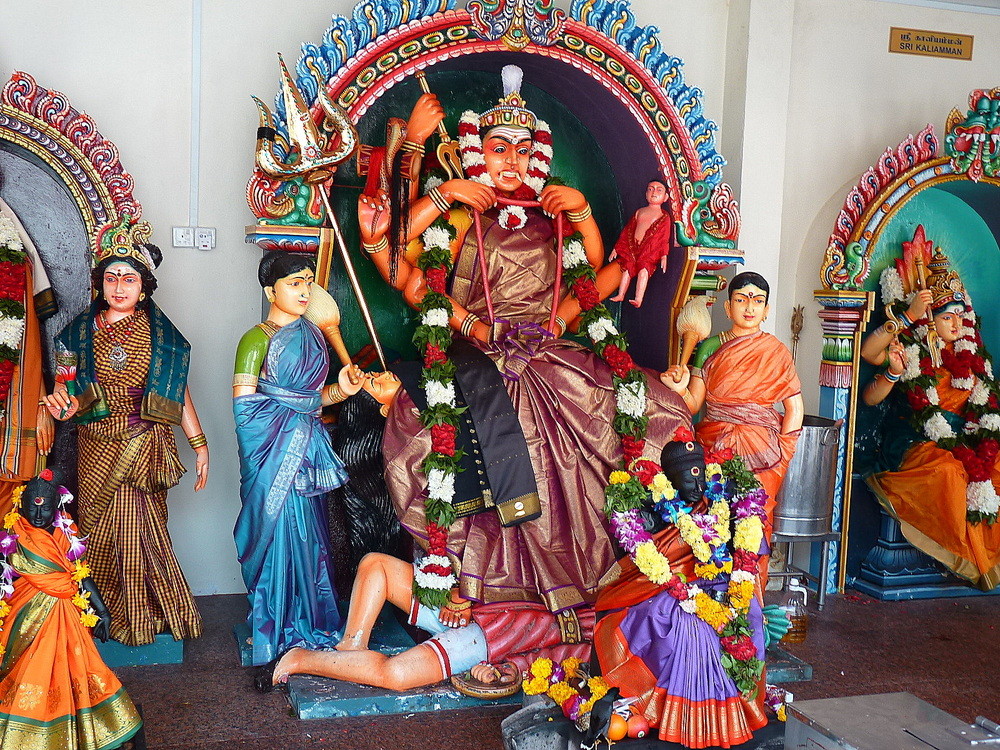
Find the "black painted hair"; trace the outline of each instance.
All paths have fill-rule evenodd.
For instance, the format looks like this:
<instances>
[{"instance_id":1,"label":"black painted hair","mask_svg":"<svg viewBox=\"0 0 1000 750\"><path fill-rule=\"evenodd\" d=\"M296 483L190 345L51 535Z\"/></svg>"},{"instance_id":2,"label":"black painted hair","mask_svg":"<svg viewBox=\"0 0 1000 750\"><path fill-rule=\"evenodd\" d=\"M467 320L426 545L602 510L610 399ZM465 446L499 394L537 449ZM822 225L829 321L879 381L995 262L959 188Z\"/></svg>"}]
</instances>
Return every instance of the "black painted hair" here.
<instances>
[{"instance_id":1,"label":"black painted hair","mask_svg":"<svg viewBox=\"0 0 1000 750\"><path fill-rule=\"evenodd\" d=\"M728 296L731 300L734 293L750 285L756 286L765 292L765 303L769 302L769 295L770 291L768 282L759 273L747 271L736 275L729 284L728 290Z\"/></svg>"},{"instance_id":2,"label":"black painted hair","mask_svg":"<svg viewBox=\"0 0 1000 750\"><path fill-rule=\"evenodd\" d=\"M315 256L303 253L293 253L282 251L269 251L262 257L258 269L258 281L262 287L273 287L276 281L306 268L315 271Z\"/></svg>"},{"instance_id":3,"label":"black painted hair","mask_svg":"<svg viewBox=\"0 0 1000 750\"><path fill-rule=\"evenodd\" d=\"M102 294L104 274L108 267L116 263L123 262L134 268L140 276L141 282L141 291L145 294L145 298L136 303L136 309L145 310L157 286L157 281L151 270L137 260L130 258L125 259L115 256L104 259L91 271L92 286L97 293L97 305L99 310L107 310L109 305ZM148 252L156 268L162 261L162 253L157 246L149 243L145 243L141 246Z\"/></svg>"}]
</instances>

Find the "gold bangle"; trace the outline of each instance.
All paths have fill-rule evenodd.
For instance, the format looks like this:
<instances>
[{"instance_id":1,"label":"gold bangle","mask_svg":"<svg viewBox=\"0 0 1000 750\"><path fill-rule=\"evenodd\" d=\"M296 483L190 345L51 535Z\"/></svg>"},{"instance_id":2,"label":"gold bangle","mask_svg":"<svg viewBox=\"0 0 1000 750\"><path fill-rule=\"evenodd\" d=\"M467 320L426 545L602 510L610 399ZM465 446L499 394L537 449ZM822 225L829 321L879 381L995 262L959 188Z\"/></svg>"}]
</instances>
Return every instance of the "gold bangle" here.
<instances>
[{"instance_id":1,"label":"gold bangle","mask_svg":"<svg viewBox=\"0 0 1000 750\"><path fill-rule=\"evenodd\" d=\"M236 373L234 375L232 384L234 387L245 386L257 387L259 380L257 376L243 373Z\"/></svg>"},{"instance_id":2,"label":"gold bangle","mask_svg":"<svg viewBox=\"0 0 1000 750\"><path fill-rule=\"evenodd\" d=\"M201 433L187 438L190 446L193 450L203 446L207 446L207 439L204 433L202 431Z\"/></svg>"},{"instance_id":3,"label":"gold bangle","mask_svg":"<svg viewBox=\"0 0 1000 750\"><path fill-rule=\"evenodd\" d=\"M566 211L566 215L570 222L575 223L579 223L584 221L592 216L592 209L588 203L585 208L577 212Z\"/></svg>"},{"instance_id":4,"label":"gold bangle","mask_svg":"<svg viewBox=\"0 0 1000 750\"><path fill-rule=\"evenodd\" d=\"M423 154L425 149L424 145L408 140L404 140L400 146L400 150Z\"/></svg>"},{"instance_id":5,"label":"gold bangle","mask_svg":"<svg viewBox=\"0 0 1000 750\"><path fill-rule=\"evenodd\" d=\"M460 334L467 337L472 337L472 330L476 322L480 322L480 318L473 313L469 312L462 321L459 328Z\"/></svg>"},{"instance_id":6,"label":"gold bangle","mask_svg":"<svg viewBox=\"0 0 1000 750\"><path fill-rule=\"evenodd\" d=\"M375 254L389 248L389 243L387 238L384 234L378 241L373 244L362 242L361 245L364 251L369 254Z\"/></svg>"},{"instance_id":7,"label":"gold bangle","mask_svg":"<svg viewBox=\"0 0 1000 750\"><path fill-rule=\"evenodd\" d=\"M426 194L442 214L450 210L450 204L444 197L437 187L433 187L426 192Z\"/></svg>"},{"instance_id":8,"label":"gold bangle","mask_svg":"<svg viewBox=\"0 0 1000 750\"><path fill-rule=\"evenodd\" d=\"M560 327L560 331L558 335L561 336L565 333L567 329L567 325L565 320L563 320L560 316L556 316L555 321Z\"/></svg>"},{"instance_id":9,"label":"gold bangle","mask_svg":"<svg viewBox=\"0 0 1000 750\"><path fill-rule=\"evenodd\" d=\"M326 388L328 397L331 399L331 405L343 402L348 398L348 395L344 394L337 382L329 384Z\"/></svg>"}]
</instances>

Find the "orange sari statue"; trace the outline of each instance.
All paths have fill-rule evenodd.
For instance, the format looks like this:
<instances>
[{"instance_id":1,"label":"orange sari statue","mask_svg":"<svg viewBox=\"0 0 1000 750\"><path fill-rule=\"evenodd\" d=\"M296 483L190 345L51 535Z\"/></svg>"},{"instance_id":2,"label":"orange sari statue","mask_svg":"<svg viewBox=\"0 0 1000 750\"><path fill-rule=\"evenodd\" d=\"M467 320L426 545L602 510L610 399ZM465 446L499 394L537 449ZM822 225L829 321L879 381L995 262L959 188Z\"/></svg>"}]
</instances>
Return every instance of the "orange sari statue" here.
<instances>
[{"instance_id":1,"label":"orange sari statue","mask_svg":"<svg viewBox=\"0 0 1000 750\"><path fill-rule=\"evenodd\" d=\"M0 586L9 599L0 602L0 614L5 613L0 630L0 750L98 750L118 747L139 732L142 722L132 702L114 673L103 663L85 621L94 626L95 633L106 640L110 618L83 564L70 559L82 553L82 544L76 537L76 528L67 515L57 509L60 496L71 497L46 478L48 471L24 487L20 513L13 511L5 520L6 533L0 541L0 548L10 554ZM10 586L9 575L20 576Z\"/></svg>"},{"instance_id":2,"label":"orange sari statue","mask_svg":"<svg viewBox=\"0 0 1000 750\"><path fill-rule=\"evenodd\" d=\"M690 371L685 365L674 366L661 376L663 382L681 395L694 415L705 405L705 413L696 428L697 437L707 451L718 452L727 449L742 457L767 492L765 540L770 538L777 495L793 454L803 419L801 387L790 352L776 337L759 329L768 314L768 284L758 273L744 272L736 276L730 284L726 310L733 324L730 330L702 342L695 355L694 366ZM782 403L783 415L773 408Z\"/></svg>"}]
</instances>

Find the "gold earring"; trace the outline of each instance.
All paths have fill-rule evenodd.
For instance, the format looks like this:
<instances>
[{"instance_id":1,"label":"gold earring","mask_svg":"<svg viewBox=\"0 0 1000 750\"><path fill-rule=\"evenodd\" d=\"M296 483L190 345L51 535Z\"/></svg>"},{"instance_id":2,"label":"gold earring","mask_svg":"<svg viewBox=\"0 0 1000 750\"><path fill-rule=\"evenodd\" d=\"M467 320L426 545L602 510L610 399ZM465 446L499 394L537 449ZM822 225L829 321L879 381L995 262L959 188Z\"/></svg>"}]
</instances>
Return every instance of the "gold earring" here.
<instances>
[{"instance_id":1,"label":"gold earring","mask_svg":"<svg viewBox=\"0 0 1000 750\"><path fill-rule=\"evenodd\" d=\"M139 298L138 298L140 302L144 301L146 297L146 294L144 293L140 293Z\"/></svg>"}]
</instances>

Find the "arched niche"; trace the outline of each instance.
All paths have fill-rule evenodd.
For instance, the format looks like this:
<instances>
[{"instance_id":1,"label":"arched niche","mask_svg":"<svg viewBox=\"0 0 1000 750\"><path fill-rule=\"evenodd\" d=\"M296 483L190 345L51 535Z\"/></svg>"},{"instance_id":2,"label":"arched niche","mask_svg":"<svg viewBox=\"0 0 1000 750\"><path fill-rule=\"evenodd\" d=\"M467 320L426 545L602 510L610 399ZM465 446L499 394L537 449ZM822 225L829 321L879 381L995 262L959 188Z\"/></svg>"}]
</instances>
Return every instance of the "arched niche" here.
<instances>
[{"instance_id":1,"label":"arched niche","mask_svg":"<svg viewBox=\"0 0 1000 750\"><path fill-rule=\"evenodd\" d=\"M666 179L678 224L679 251L667 274L658 276L648 298L656 302L622 314L638 360L662 368L676 344L672 320L694 286L702 290L718 287L718 279L709 273L742 260L734 244L740 228L738 210L729 187L721 182L722 157L715 151L715 125L703 115L700 91L684 83L680 60L661 51L655 27L638 26L626 1L573 0L567 13L553 8L549 0L474 2L459 10L454 0L405 2L390 10L380 3L360 2L350 18L336 16L319 45L306 44L295 68L295 83L318 121L320 85L348 114L367 142L381 143L387 116L405 117L419 93L413 73L423 71L447 110L451 134L462 110L490 107L500 95L499 69L512 62L524 69L528 106L536 106L530 92L538 91L565 122L571 120L585 138L556 135L555 175L573 177L573 161L597 164L582 175L596 198L595 212L609 252L627 217L640 206L646 182L657 173ZM279 183L256 171L248 185L248 201L259 222L248 230L248 239L266 248L316 250L321 273L333 244L323 239L320 203L301 182ZM404 331L411 314L388 292L357 250L353 213L358 183L351 164L345 164L334 179L338 215L373 307L378 329ZM356 313L356 305L334 265L329 284L349 321ZM279 93L273 119L279 149L287 148L284 103ZM362 326L347 324L345 332L350 349L365 342ZM453 85L462 76L473 80L472 86ZM387 104L406 101L404 108Z\"/></svg>"},{"instance_id":2,"label":"arched niche","mask_svg":"<svg viewBox=\"0 0 1000 750\"><path fill-rule=\"evenodd\" d=\"M843 542L824 563L841 589L849 576L856 588L885 599L981 594L954 577L943 575L938 565L906 543L896 521L881 511L862 480L869 471L871 455L879 438L878 427L883 409L862 404L859 395L876 370L859 358L860 342L866 333L886 321L878 282L882 271L902 255L902 243L911 241L918 225L923 225L927 238L943 249L969 291L982 322L983 341L990 353L1000 352L1000 300L995 291L1000 281L1000 161L995 150L1000 144L1000 117L983 115L996 110L1000 89L972 91L965 115L954 108L948 116L943 144L932 125L885 152L848 194L831 236L820 273L823 288L816 291L825 335L820 377L822 414L848 420L839 455L835 527L843 532Z\"/></svg>"}]
</instances>

